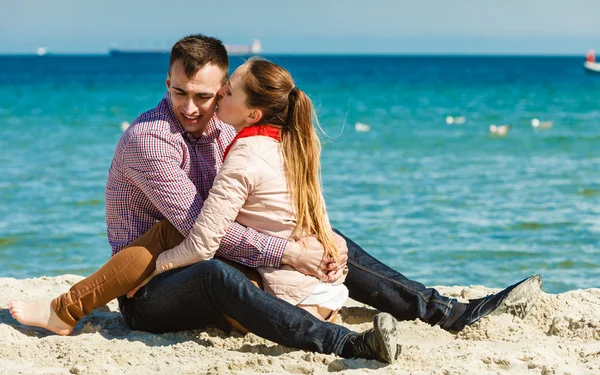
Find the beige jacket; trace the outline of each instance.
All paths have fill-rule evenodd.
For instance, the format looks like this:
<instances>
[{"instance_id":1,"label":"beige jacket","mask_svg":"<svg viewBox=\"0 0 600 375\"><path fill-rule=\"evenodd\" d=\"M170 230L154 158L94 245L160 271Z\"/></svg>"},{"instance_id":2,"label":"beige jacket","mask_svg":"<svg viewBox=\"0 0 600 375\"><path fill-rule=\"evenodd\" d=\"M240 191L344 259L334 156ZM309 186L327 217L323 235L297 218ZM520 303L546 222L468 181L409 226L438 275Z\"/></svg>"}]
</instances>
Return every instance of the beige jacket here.
<instances>
[{"instance_id":1,"label":"beige jacket","mask_svg":"<svg viewBox=\"0 0 600 375\"><path fill-rule=\"evenodd\" d=\"M283 160L278 141L266 136L253 136L238 139L232 146L215 180L209 194L188 238L175 248L164 252L158 257L156 265L158 270L181 267L213 258L228 227L235 221L269 235L292 240L291 236L296 224L296 219L288 191L284 170ZM258 270L262 277L265 290L275 296L295 305L307 297L319 282L317 278L305 275L286 265L279 268L260 267ZM335 283L342 283L345 276Z\"/></svg>"}]
</instances>

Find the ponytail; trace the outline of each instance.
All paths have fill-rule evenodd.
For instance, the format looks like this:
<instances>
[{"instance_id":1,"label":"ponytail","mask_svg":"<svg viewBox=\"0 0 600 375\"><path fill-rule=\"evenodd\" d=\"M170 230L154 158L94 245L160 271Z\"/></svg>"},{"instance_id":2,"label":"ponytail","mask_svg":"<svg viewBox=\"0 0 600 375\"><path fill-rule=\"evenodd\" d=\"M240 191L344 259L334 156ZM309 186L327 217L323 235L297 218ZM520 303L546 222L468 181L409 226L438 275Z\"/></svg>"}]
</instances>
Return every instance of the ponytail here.
<instances>
[{"instance_id":1,"label":"ponytail","mask_svg":"<svg viewBox=\"0 0 600 375\"><path fill-rule=\"evenodd\" d=\"M283 128L281 140L286 176L293 206L296 210L297 224L293 236L303 238L308 235L314 235L324 247L326 251L335 261L339 261L339 252L333 238L333 233L327 217L321 186L320 161L321 144L312 122L316 116L311 102L307 95L295 86L289 94L289 104L286 124Z\"/></svg>"},{"instance_id":2,"label":"ponytail","mask_svg":"<svg viewBox=\"0 0 600 375\"><path fill-rule=\"evenodd\" d=\"M281 128L281 145L288 188L297 219L297 224L293 233L293 238L303 238L312 234L322 243L328 255L339 261L339 251L334 243L333 234L326 212L321 186L320 169L320 157L321 145L313 124L313 118L318 126L312 103L306 94L296 87L289 72L282 67L263 59L251 58L243 65L244 83L248 107L262 109L263 116L257 125L268 124Z\"/></svg>"}]
</instances>

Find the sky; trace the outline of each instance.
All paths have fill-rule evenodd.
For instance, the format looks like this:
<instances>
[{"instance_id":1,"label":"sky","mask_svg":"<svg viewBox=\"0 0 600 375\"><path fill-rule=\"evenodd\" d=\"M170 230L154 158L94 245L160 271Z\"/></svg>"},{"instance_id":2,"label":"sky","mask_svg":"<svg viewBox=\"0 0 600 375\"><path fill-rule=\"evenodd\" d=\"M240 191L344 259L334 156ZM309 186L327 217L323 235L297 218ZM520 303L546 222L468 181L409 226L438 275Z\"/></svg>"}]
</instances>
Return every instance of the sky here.
<instances>
[{"instance_id":1,"label":"sky","mask_svg":"<svg viewBox=\"0 0 600 375\"><path fill-rule=\"evenodd\" d=\"M141 49L169 49L174 42L187 34L201 33L218 37L228 44L249 44L258 38L263 44L263 54L338 54L345 53L362 54L583 54L590 48L600 49L600 0L349 0L243 0L233 1L171 0L167 1L145 0L0 0L0 54L34 53L37 47L45 47L52 53L106 53L110 47Z\"/></svg>"}]
</instances>

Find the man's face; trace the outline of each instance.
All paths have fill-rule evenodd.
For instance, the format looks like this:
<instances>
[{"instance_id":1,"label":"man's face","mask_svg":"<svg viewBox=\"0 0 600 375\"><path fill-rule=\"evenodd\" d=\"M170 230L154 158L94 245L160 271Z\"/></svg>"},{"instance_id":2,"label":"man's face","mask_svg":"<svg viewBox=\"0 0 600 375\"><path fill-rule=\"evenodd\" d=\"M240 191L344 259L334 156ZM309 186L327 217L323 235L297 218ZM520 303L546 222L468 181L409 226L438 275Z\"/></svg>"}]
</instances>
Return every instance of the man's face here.
<instances>
[{"instance_id":1,"label":"man's face","mask_svg":"<svg viewBox=\"0 0 600 375\"><path fill-rule=\"evenodd\" d=\"M225 72L217 66L208 64L199 69L191 79L186 76L183 64L179 59L172 64L166 83L167 87L170 94L175 114L179 122L186 131L195 138L199 138L203 133L215 110L217 93L219 90L225 77Z\"/></svg>"}]
</instances>

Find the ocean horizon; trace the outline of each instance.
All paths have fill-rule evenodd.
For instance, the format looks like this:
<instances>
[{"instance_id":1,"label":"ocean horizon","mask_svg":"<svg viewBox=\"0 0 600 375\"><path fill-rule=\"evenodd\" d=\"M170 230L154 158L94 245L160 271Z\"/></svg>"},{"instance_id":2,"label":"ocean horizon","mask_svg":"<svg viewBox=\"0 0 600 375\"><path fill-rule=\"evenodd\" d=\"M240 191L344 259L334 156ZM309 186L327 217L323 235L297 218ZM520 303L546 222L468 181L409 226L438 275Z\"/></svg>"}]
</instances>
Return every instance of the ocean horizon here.
<instances>
[{"instance_id":1,"label":"ocean horizon","mask_svg":"<svg viewBox=\"0 0 600 375\"><path fill-rule=\"evenodd\" d=\"M476 58L480 57L487 58L538 58L542 59L549 58L568 58L579 59L583 62L585 59L585 50L580 53L523 53L519 52L495 53L450 53L426 52L414 53L392 52L332 52L328 53L312 52L267 53L253 54L229 54L230 59L241 58L247 58L253 56L259 56L267 58L284 56L285 57L384 57L417 58L421 57L458 58ZM46 52L42 55L37 54L35 51L24 53L0 52L0 57L97 57L102 56L111 57L110 48L103 52ZM150 54L160 55L169 54L171 50L135 49L126 49L125 51L132 54L148 52Z\"/></svg>"}]
</instances>

